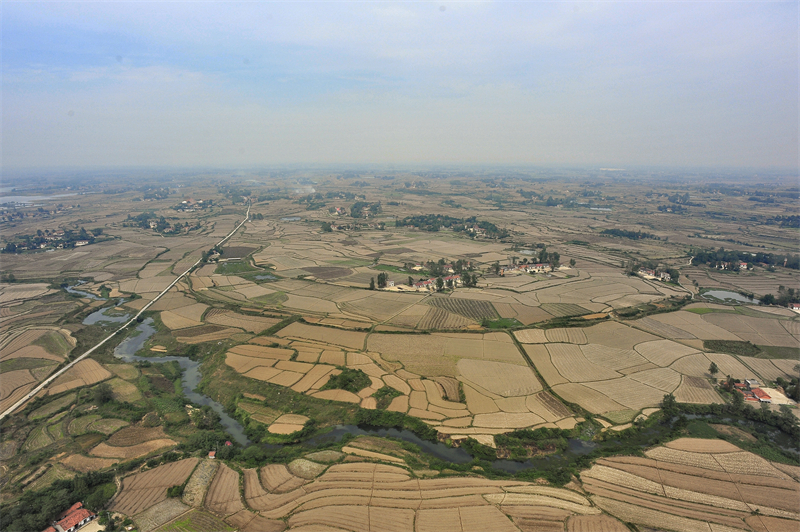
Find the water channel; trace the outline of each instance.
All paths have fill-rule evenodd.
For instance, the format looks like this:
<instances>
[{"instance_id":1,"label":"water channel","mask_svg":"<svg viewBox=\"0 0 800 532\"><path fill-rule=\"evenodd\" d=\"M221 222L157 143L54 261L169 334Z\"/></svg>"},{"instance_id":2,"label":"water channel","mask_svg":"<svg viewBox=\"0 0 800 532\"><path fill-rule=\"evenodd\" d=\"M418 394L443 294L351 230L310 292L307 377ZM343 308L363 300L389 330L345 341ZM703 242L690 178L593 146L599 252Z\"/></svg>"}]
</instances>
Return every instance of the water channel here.
<instances>
[{"instance_id":1,"label":"water channel","mask_svg":"<svg viewBox=\"0 0 800 532\"><path fill-rule=\"evenodd\" d=\"M135 332L130 335L117 346L114 351L114 356L127 363L140 362L158 363L177 362L182 370L181 377L181 382L184 394L192 403L203 406L208 406L220 416L222 425L229 434L242 446L246 446L252 443L247 437L241 424L225 413L222 405L209 397L195 391L202 377L199 368L201 362L192 360L187 357L173 356L167 356L155 358L138 356L134 355L143 347L145 343L157 330L153 327L153 318L148 318L136 326Z\"/></svg>"}]
</instances>

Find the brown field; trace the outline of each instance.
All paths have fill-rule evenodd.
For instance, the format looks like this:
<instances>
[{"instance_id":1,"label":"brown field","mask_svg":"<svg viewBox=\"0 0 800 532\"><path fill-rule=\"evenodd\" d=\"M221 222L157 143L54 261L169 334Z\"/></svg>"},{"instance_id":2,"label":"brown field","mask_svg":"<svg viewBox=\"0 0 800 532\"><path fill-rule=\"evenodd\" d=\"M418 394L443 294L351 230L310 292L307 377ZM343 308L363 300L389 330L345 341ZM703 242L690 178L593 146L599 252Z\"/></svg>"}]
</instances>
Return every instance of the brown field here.
<instances>
[{"instance_id":1,"label":"brown field","mask_svg":"<svg viewBox=\"0 0 800 532\"><path fill-rule=\"evenodd\" d=\"M114 500L109 509L123 513L129 516L135 515L167 498L166 493L166 488L184 483L194 469L198 462L198 458L190 458L160 466L148 471L127 477L122 480L122 489Z\"/></svg>"},{"instance_id":2,"label":"brown field","mask_svg":"<svg viewBox=\"0 0 800 532\"><path fill-rule=\"evenodd\" d=\"M537 344L547 343L548 341L544 330L536 329L528 329L524 330L516 331L514 334L518 341L522 343Z\"/></svg>"},{"instance_id":3,"label":"brown field","mask_svg":"<svg viewBox=\"0 0 800 532\"><path fill-rule=\"evenodd\" d=\"M175 335L176 340L182 343L191 344L195 344L214 341L225 340L238 333L242 332L241 329L227 328L220 328L216 326L205 325L198 328L180 330ZM205 332L198 334L201 330L205 331L212 327L215 329L211 332ZM186 335L187 331L191 331L191 335Z\"/></svg>"},{"instance_id":4,"label":"brown field","mask_svg":"<svg viewBox=\"0 0 800 532\"><path fill-rule=\"evenodd\" d=\"M206 322L229 327L237 327L258 334L278 323L280 320L273 318L251 316L223 310L219 309L211 309L205 317Z\"/></svg>"},{"instance_id":5,"label":"brown field","mask_svg":"<svg viewBox=\"0 0 800 532\"><path fill-rule=\"evenodd\" d=\"M446 311L460 315L472 321L479 322L483 319L495 319L499 317L497 312L490 302L481 300L462 299L453 297L434 297L426 300L425 303L431 306L446 310Z\"/></svg>"},{"instance_id":6,"label":"brown field","mask_svg":"<svg viewBox=\"0 0 800 532\"><path fill-rule=\"evenodd\" d=\"M111 373L93 359L87 358L79 362L52 383L48 391L52 395L71 389L82 386L90 385L112 377Z\"/></svg>"},{"instance_id":7,"label":"brown field","mask_svg":"<svg viewBox=\"0 0 800 532\"><path fill-rule=\"evenodd\" d=\"M136 445L124 447L114 447L102 442L91 450L90 454L101 457L110 458L118 458L128 460L146 455L152 452L162 448L174 446L178 443L170 439L158 439Z\"/></svg>"},{"instance_id":8,"label":"brown field","mask_svg":"<svg viewBox=\"0 0 800 532\"><path fill-rule=\"evenodd\" d=\"M477 324L469 319L445 310L441 308L430 308L416 325L416 329L428 330L464 329L471 325Z\"/></svg>"},{"instance_id":9,"label":"brown field","mask_svg":"<svg viewBox=\"0 0 800 532\"><path fill-rule=\"evenodd\" d=\"M717 393L705 379L697 377L683 376L681 384L674 393L675 397L679 402L703 404L719 403L723 402Z\"/></svg>"},{"instance_id":10,"label":"brown field","mask_svg":"<svg viewBox=\"0 0 800 532\"><path fill-rule=\"evenodd\" d=\"M134 445L151 440L167 438L167 436L163 431L162 427L147 428L138 426L132 426L118 432L108 439L107 443L110 445L121 447Z\"/></svg>"},{"instance_id":11,"label":"brown field","mask_svg":"<svg viewBox=\"0 0 800 532\"><path fill-rule=\"evenodd\" d=\"M459 373L466 379L489 391L505 397L528 395L541 391L542 386L531 369L511 364L482 360L463 359L458 361L457 366Z\"/></svg>"},{"instance_id":12,"label":"brown field","mask_svg":"<svg viewBox=\"0 0 800 532\"><path fill-rule=\"evenodd\" d=\"M204 504L209 511L222 516L226 516L237 512L244 509L240 496L239 489L239 474L224 464L220 464L216 474L208 489Z\"/></svg>"},{"instance_id":13,"label":"brown field","mask_svg":"<svg viewBox=\"0 0 800 532\"><path fill-rule=\"evenodd\" d=\"M582 329L572 328L569 329L558 328L554 329L549 329L544 332L548 342L554 342L578 344L587 344L587 339L585 334Z\"/></svg>"},{"instance_id":14,"label":"brown field","mask_svg":"<svg viewBox=\"0 0 800 532\"><path fill-rule=\"evenodd\" d=\"M260 472L260 476L262 484L269 492L276 493L282 493L291 492L306 482L305 480L291 474L285 465L281 464L270 464L262 468Z\"/></svg>"},{"instance_id":15,"label":"brown field","mask_svg":"<svg viewBox=\"0 0 800 532\"><path fill-rule=\"evenodd\" d=\"M583 487L595 496L594 500L596 504L616 517L639 525L676 530L714 530L725 528L747 529L751 521L744 522L756 508L763 515L799 518L796 501L800 493L800 488L794 481L761 457L745 452L722 440L704 440L683 438L669 443L670 448L658 447L645 453L651 458L619 457L602 459L588 471L582 474ZM655 524L660 514L661 525Z\"/></svg>"},{"instance_id":16,"label":"brown field","mask_svg":"<svg viewBox=\"0 0 800 532\"><path fill-rule=\"evenodd\" d=\"M659 366L664 367L668 366L677 360L687 355L697 354L697 350L669 340L657 340L655 341L642 343L635 346L635 350L651 362Z\"/></svg>"},{"instance_id":17,"label":"brown field","mask_svg":"<svg viewBox=\"0 0 800 532\"><path fill-rule=\"evenodd\" d=\"M50 360L58 362L63 361L64 357L60 355L51 353L46 350L42 347L38 345L27 345L5 355L2 360L5 361L17 358L36 358Z\"/></svg>"},{"instance_id":18,"label":"brown field","mask_svg":"<svg viewBox=\"0 0 800 532\"><path fill-rule=\"evenodd\" d=\"M547 344L546 346L551 357L552 363L558 371L567 381L574 382L581 382L613 379L621 377L620 374L606 367L590 362L583 353L580 346L569 344Z\"/></svg>"},{"instance_id":19,"label":"brown field","mask_svg":"<svg viewBox=\"0 0 800 532\"><path fill-rule=\"evenodd\" d=\"M36 382L29 370L25 369L3 373L2 378L0 381L0 399L5 399L10 396L13 391L22 386Z\"/></svg>"},{"instance_id":20,"label":"brown field","mask_svg":"<svg viewBox=\"0 0 800 532\"><path fill-rule=\"evenodd\" d=\"M61 463L73 470L82 473L87 473L91 471L96 471L110 466L118 462L118 460L104 458L88 457L75 454L61 460Z\"/></svg>"},{"instance_id":21,"label":"brown field","mask_svg":"<svg viewBox=\"0 0 800 532\"><path fill-rule=\"evenodd\" d=\"M599 514L601 515L580 515L570 517L567 522L567 532L628 532L629 529L621 522L607 515Z\"/></svg>"},{"instance_id":22,"label":"brown field","mask_svg":"<svg viewBox=\"0 0 800 532\"><path fill-rule=\"evenodd\" d=\"M278 332L278 337L288 337L338 345L358 350L364 348L364 341L366 337L366 333L353 331L348 331L326 327L318 327L295 322Z\"/></svg>"},{"instance_id":23,"label":"brown field","mask_svg":"<svg viewBox=\"0 0 800 532\"><path fill-rule=\"evenodd\" d=\"M553 385L553 391L566 401L578 404L592 413L597 414L626 409L623 405L611 399L604 394L580 384L572 383Z\"/></svg>"}]
</instances>

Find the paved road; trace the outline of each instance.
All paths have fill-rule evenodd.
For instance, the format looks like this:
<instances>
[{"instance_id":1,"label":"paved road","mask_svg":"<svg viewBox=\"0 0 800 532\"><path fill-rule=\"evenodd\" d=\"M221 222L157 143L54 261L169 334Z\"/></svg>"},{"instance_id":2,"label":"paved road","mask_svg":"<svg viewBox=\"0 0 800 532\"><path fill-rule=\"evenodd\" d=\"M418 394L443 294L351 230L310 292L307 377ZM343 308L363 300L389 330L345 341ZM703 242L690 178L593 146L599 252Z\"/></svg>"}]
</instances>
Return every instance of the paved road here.
<instances>
[{"instance_id":1,"label":"paved road","mask_svg":"<svg viewBox=\"0 0 800 532\"><path fill-rule=\"evenodd\" d=\"M165 289L146 305L130 320L124 324L96 345L55 373L49 377L0 415L0 421L10 414L29 400L53 381L68 370L77 363L85 358L98 349L116 335L132 324L157 301L179 282L182 278L191 272L202 261L202 257L188 269L180 275ZM216 245L220 246L234 235L244 224L249 219L250 205L248 205L248 209L244 220L231 231L226 237L219 241Z\"/></svg>"}]
</instances>

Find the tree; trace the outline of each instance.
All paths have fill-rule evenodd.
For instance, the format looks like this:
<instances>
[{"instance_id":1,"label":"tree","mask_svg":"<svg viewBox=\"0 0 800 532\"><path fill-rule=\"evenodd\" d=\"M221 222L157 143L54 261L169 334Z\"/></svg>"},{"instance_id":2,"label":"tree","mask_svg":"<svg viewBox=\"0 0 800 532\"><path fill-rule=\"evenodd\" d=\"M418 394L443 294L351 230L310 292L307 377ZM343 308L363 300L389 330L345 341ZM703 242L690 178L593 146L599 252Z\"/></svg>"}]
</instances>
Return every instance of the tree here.
<instances>
[{"instance_id":1,"label":"tree","mask_svg":"<svg viewBox=\"0 0 800 532\"><path fill-rule=\"evenodd\" d=\"M328 222L322 222L321 227L322 232L332 232L332 228L330 223Z\"/></svg>"},{"instance_id":2,"label":"tree","mask_svg":"<svg viewBox=\"0 0 800 532\"><path fill-rule=\"evenodd\" d=\"M444 287L444 281L442 277L437 277L436 279L436 283L437 291L442 291Z\"/></svg>"},{"instance_id":3,"label":"tree","mask_svg":"<svg viewBox=\"0 0 800 532\"><path fill-rule=\"evenodd\" d=\"M713 378L719 371L719 369L716 363L712 361L709 367L709 372L712 376Z\"/></svg>"},{"instance_id":4,"label":"tree","mask_svg":"<svg viewBox=\"0 0 800 532\"><path fill-rule=\"evenodd\" d=\"M760 300L760 304L763 305L774 305L775 303L775 296L772 294L765 294Z\"/></svg>"},{"instance_id":5,"label":"tree","mask_svg":"<svg viewBox=\"0 0 800 532\"><path fill-rule=\"evenodd\" d=\"M385 288L387 284L388 276L389 275L384 272L382 272L378 274L377 281L377 287L380 288Z\"/></svg>"},{"instance_id":6,"label":"tree","mask_svg":"<svg viewBox=\"0 0 800 532\"><path fill-rule=\"evenodd\" d=\"M664 414L671 417L676 412L677 408L677 402L673 394L669 392L669 394L664 395L661 404Z\"/></svg>"},{"instance_id":7,"label":"tree","mask_svg":"<svg viewBox=\"0 0 800 532\"><path fill-rule=\"evenodd\" d=\"M407 282L408 286L413 286L414 282L412 277L410 276L409 275Z\"/></svg>"},{"instance_id":8,"label":"tree","mask_svg":"<svg viewBox=\"0 0 800 532\"><path fill-rule=\"evenodd\" d=\"M113 391L111 387L108 383L102 383L96 387L93 391L93 396L96 403L100 405L104 404L113 399Z\"/></svg>"},{"instance_id":9,"label":"tree","mask_svg":"<svg viewBox=\"0 0 800 532\"><path fill-rule=\"evenodd\" d=\"M369 290L375 290L375 279L373 276L370 280L369 286Z\"/></svg>"},{"instance_id":10,"label":"tree","mask_svg":"<svg viewBox=\"0 0 800 532\"><path fill-rule=\"evenodd\" d=\"M549 260L549 264L552 272L553 271L560 266L560 254L557 252L552 252L554 253L550 253Z\"/></svg>"},{"instance_id":11,"label":"tree","mask_svg":"<svg viewBox=\"0 0 800 532\"><path fill-rule=\"evenodd\" d=\"M574 258L573 258L569 260L570 267L574 267L576 264L576 262Z\"/></svg>"},{"instance_id":12,"label":"tree","mask_svg":"<svg viewBox=\"0 0 800 532\"><path fill-rule=\"evenodd\" d=\"M500 266L498 261L496 261L491 267L493 272L497 275L500 271Z\"/></svg>"}]
</instances>

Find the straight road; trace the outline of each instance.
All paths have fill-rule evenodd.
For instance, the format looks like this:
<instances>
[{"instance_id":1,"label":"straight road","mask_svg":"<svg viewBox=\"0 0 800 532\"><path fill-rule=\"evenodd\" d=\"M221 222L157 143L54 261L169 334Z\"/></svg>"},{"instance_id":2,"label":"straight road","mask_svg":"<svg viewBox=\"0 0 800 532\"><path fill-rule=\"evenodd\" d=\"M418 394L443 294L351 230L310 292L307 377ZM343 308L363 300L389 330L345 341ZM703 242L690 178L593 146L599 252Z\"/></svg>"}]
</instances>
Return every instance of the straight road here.
<instances>
[{"instance_id":1,"label":"straight road","mask_svg":"<svg viewBox=\"0 0 800 532\"><path fill-rule=\"evenodd\" d=\"M53 381L76 364L91 354L107 342L113 337L125 329L132 324L137 322L138 318L171 289L184 277L190 273L202 261L202 257L189 268L175 279L171 284L146 305L130 320L124 324L104 339L61 369L49 377L0 415L0 421L33 397L40 391L46 387ZM249 202L246 215L243 221L238 225L224 238L217 243L216 246L221 246L239 230L249 218L250 208Z\"/></svg>"}]
</instances>

